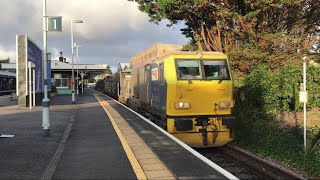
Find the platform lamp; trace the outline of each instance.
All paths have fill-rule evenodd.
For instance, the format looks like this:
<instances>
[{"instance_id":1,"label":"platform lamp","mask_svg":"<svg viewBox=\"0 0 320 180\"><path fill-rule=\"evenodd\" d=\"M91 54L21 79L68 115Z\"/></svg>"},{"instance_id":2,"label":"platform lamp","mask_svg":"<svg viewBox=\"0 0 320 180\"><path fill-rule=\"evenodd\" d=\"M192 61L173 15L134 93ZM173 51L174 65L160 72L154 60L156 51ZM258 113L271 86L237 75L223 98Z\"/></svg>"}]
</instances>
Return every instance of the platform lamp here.
<instances>
[{"instance_id":1,"label":"platform lamp","mask_svg":"<svg viewBox=\"0 0 320 180\"><path fill-rule=\"evenodd\" d=\"M73 23L83 23L83 20L71 20L71 40L72 56L72 103L75 104L75 95L74 80L74 51L75 45L73 41Z\"/></svg>"},{"instance_id":2,"label":"platform lamp","mask_svg":"<svg viewBox=\"0 0 320 180\"><path fill-rule=\"evenodd\" d=\"M77 64L77 78L76 76L77 82L76 80L77 84L76 94L79 95L79 67L78 69L79 61L79 47L83 46L81 45L80 45L76 43L75 44L76 50Z\"/></svg>"}]
</instances>

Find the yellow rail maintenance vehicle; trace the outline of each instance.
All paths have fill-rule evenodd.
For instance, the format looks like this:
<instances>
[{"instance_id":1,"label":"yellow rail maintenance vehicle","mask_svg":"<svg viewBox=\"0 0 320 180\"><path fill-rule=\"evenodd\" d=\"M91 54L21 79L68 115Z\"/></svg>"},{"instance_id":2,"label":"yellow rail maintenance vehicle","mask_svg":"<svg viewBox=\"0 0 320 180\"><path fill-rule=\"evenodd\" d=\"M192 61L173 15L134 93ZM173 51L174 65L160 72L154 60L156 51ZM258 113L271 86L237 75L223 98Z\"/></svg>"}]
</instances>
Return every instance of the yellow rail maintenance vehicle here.
<instances>
[{"instance_id":1,"label":"yellow rail maintenance vehicle","mask_svg":"<svg viewBox=\"0 0 320 180\"><path fill-rule=\"evenodd\" d=\"M227 57L225 54L217 52L197 52L179 51L180 46L176 46L163 44L158 44L131 58L131 69L130 94L125 102L135 109L152 115L154 121L180 140L192 147L215 147L224 145L233 140L233 128L236 120L232 115L232 109L235 104L233 97L233 82Z\"/></svg>"}]
</instances>

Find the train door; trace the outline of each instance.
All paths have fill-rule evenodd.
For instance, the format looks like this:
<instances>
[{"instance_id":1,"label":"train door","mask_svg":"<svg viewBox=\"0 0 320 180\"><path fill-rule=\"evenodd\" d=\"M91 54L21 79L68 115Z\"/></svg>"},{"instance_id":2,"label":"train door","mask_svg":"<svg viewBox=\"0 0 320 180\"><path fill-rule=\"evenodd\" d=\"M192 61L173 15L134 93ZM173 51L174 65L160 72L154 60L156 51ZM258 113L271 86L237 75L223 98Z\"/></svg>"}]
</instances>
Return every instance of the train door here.
<instances>
[{"instance_id":1,"label":"train door","mask_svg":"<svg viewBox=\"0 0 320 180\"><path fill-rule=\"evenodd\" d=\"M161 114L165 115L166 113L166 104L167 90L167 86L164 73L165 75L164 63L160 63L159 66L159 88L160 104L160 110Z\"/></svg>"},{"instance_id":2,"label":"train door","mask_svg":"<svg viewBox=\"0 0 320 180\"><path fill-rule=\"evenodd\" d=\"M151 87L151 68L150 64L146 64L145 67L145 79L146 91L146 95L147 103L151 105L152 94Z\"/></svg>"},{"instance_id":3,"label":"train door","mask_svg":"<svg viewBox=\"0 0 320 180\"><path fill-rule=\"evenodd\" d=\"M125 79L125 98L126 100L131 97L130 81L130 79Z\"/></svg>"},{"instance_id":4,"label":"train door","mask_svg":"<svg viewBox=\"0 0 320 180\"><path fill-rule=\"evenodd\" d=\"M132 78L133 89L133 97L138 98L139 98L140 89L139 86L140 88L139 75L139 68L135 68L132 71L133 80Z\"/></svg>"},{"instance_id":5,"label":"train door","mask_svg":"<svg viewBox=\"0 0 320 180\"><path fill-rule=\"evenodd\" d=\"M164 64L162 63L158 64L152 64L151 67L151 79L150 83L151 95L151 99L150 101L153 111L160 116L165 116L165 108L166 94L164 74Z\"/></svg>"}]
</instances>

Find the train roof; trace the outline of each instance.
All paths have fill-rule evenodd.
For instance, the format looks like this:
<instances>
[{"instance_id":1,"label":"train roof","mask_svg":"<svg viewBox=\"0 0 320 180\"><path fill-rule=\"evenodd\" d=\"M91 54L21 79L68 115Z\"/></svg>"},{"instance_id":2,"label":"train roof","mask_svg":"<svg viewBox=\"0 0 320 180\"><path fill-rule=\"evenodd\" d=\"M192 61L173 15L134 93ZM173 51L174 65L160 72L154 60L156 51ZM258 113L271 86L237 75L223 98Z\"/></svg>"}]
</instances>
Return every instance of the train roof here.
<instances>
[{"instance_id":1,"label":"train roof","mask_svg":"<svg viewBox=\"0 0 320 180\"><path fill-rule=\"evenodd\" d=\"M211 54L220 55L225 55L225 54L221 52L201 51L176 51L169 54L170 55L178 55L182 54L191 55L198 54L200 53L205 55L206 54L213 55Z\"/></svg>"},{"instance_id":2,"label":"train roof","mask_svg":"<svg viewBox=\"0 0 320 180\"><path fill-rule=\"evenodd\" d=\"M136 62L147 61L147 60L161 57L171 53L172 52L177 51L182 49L183 47L182 45L174 44L170 44L158 43L142 51L130 58L130 62Z\"/></svg>"},{"instance_id":3,"label":"train roof","mask_svg":"<svg viewBox=\"0 0 320 180\"><path fill-rule=\"evenodd\" d=\"M227 55L221 52L216 52L200 51L174 51L176 52L172 52L164 56L152 59L151 60L152 62L166 58L169 56L182 55L196 55L200 56L199 58L203 56L201 55L216 55L227 56Z\"/></svg>"},{"instance_id":4,"label":"train roof","mask_svg":"<svg viewBox=\"0 0 320 180\"><path fill-rule=\"evenodd\" d=\"M228 56L224 53L220 52L216 52L200 51L173 51L171 52L166 54L160 57L155 57L145 60L142 59L139 61L132 62L131 60L132 67L143 65L147 63L153 62L160 61L163 59L168 58L170 56L187 55L196 55L200 58L204 55L219 55L221 57L225 56L226 57Z\"/></svg>"},{"instance_id":5,"label":"train roof","mask_svg":"<svg viewBox=\"0 0 320 180\"><path fill-rule=\"evenodd\" d=\"M16 73L8 72L9 71L4 71L0 70L0 77L16 77Z\"/></svg>"}]
</instances>

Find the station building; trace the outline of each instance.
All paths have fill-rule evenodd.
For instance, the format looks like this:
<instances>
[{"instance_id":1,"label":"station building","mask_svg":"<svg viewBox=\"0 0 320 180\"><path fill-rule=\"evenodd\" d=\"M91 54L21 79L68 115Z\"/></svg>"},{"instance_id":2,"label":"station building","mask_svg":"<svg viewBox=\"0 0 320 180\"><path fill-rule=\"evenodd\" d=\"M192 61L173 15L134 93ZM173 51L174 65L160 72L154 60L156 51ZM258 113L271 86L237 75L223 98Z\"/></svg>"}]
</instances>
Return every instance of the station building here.
<instances>
[{"instance_id":1,"label":"station building","mask_svg":"<svg viewBox=\"0 0 320 180\"><path fill-rule=\"evenodd\" d=\"M65 61L65 58L63 61L59 60L55 60L51 61L51 83L56 86L59 95L60 94L71 94L72 92L72 64ZM89 84L89 80L105 72L108 66L107 64L74 64L74 66L75 90L77 86L78 85L79 86L83 84ZM78 83L77 82L77 76L78 78ZM77 68L78 70L78 75L77 72Z\"/></svg>"},{"instance_id":2,"label":"station building","mask_svg":"<svg viewBox=\"0 0 320 180\"><path fill-rule=\"evenodd\" d=\"M54 60L50 61L51 67L51 85L55 85L56 89L57 87L58 94L71 94L72 92L72 64L66 61L66 59L62 57L59 57L59 60ZM94 80L94 76L95 77L105 72L108 66L107 64L74 64L74 69L75 89L76 91L77 83L77 76L78 78L78 85L80 85L85 84L85 85L89 84L89 80ZM4 62L0 64L1 70L15 73L16 71L16 63ZM48 89L50 90L51 86L49 85ZM78 70L78 77L77 74L77 68Z\"/></svg>"}]
</instances>

